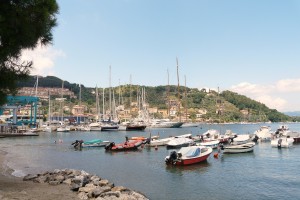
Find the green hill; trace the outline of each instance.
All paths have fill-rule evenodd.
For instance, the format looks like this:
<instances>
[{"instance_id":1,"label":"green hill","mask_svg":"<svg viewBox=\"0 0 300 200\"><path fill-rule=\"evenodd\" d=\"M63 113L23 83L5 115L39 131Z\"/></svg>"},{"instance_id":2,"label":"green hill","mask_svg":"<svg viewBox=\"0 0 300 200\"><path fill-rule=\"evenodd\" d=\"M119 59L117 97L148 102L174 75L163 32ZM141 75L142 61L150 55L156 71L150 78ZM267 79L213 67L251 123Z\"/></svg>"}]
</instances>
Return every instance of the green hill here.
<instances>
[{"instance_id":1,"label":"green hill","mask_svg":"<svg viewBox=\"0 0 300 200\"><path fill-rule=\"evenodd\" d=\"M197 113L199 113L199 110L206 111L206 113L202 115L203 120L214 122L240 122L244 121L251 122L268 122L291 121L296 119L279 112L275 109L270 109L265 105L242 95L229 91L224 91L219 94L217 92L213 91L206 92L205 90L199 90L195 88L188 88L181 86L179 90L180 96L180 100L182 107L181 112L184 112L186 106L191 119L195 119ZM117 103L119 100L128 108L130 103L136 101L139 96L141 96L142 88L145 88L146 98L146 102L149 103L149 107L156 107L159 109L168 109L167 99L177 101L178 99L178 87L174 85L168 86L158 86L154 87L135 85L123 85L112 88ZM81 97L82 101L91 107L95 106L95 88L91 88L81 85ZM40 77L38 85L40 87L62 87L62 80L53 76L48 76L46 77ZM67 88L78 96L80 91L79 84L75 83L69 83L68 81L64 81L64 88ZM34 87L37 78L33 76L27 81L18 83L18 87ZM108 101L109 97L108 89L106 87L105 92L105 100ZM78 103L78 99L68 99L73 103ZM99 92L102 100L102 88L99 88Z\"/></svg>"}]
</instances>

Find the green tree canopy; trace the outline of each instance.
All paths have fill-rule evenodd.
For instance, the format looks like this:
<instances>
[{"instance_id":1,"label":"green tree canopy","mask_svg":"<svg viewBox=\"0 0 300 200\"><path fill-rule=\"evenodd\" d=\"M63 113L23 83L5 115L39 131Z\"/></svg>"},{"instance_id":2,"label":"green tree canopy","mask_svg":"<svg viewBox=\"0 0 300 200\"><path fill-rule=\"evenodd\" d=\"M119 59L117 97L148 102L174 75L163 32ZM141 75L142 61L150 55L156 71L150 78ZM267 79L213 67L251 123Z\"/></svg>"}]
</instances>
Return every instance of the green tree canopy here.
<instances>
[{"instance_id":1,"label":"green tree canopy","mask_svg":"<svg viewBox=\"0 0 300 200\"><path fill-rule=\"evenodd\" d=\"M20 61L21 51L25 49L34 49L38 44L45 45L49 44L53 41L53 36L51 32L52 28L56 26L56 15L58 12L58 5L55 0L1 0L0 3L0 105L3 105L6 101L6 96L9 94L15 94L17 87L17 80L25 80L28 76L32 66L32 61Z\"/></svg>"}]
</instances>

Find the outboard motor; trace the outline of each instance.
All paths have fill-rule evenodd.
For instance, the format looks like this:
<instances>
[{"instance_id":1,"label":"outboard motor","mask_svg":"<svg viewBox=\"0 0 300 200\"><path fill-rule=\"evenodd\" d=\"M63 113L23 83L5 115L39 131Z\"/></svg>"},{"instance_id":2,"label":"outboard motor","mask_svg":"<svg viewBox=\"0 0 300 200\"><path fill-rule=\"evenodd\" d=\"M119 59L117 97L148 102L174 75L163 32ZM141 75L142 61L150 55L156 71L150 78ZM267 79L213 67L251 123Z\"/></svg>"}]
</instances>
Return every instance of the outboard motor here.
<instances>
[{"instance_id":1,"label":"outboard motor","mask_svg":"<svg viewBox=\"0 0 300 200\"><path fill-rule=\"evenodd\" d=\"M221 150L224 150L224 147L223 143L220 143L219 146Z\"/></svg>"},{"instance_id":2,"label":"outboard motor","mask_svg":"<svg viewBox=\"0 0 300 200\"><path fill-rule=\"evenodd\" d=\"M277 143L278 148L281 148L282 141L281 137L279 140L278 138L278 145Z\"/></svg>"},{"instance_id":3,"label":"outboard motor","mask_svg":"<svg viewBox=\"0 0 300 200\"><path fill-rule=\"evenodd\" d=\"M256 134L252 141L255 142L257 142L259 138Z\"/></svg>"},{"instance_id":4,"label":"outboard motor","mask_svg":"<svg viewBox=\"0 0 300 200\"><path fill-rule=\"evenodd\" d=\"M164 161L168 164L175 164L174 161L176 161L178 157L177 152L176 151L172 151L170 154L169 158L168 158Z\"/></svg>"},{"instance_id":5,"label":"outboard motor","mask_svg":"<svg viewBox=\"0 0 300 200\"><path fill-rule=\"evenodd\" d=\"M109 143L109 144L105 146L105 150L111 150L112 148L115 144L116 143L113 142Z\"/></svg>"},{"instance_id":6,"label":"outboard motor","mask_svg":"<svg viewBox=\"0 0 300 200\"><path fill-rule=\"evenodd\" d=\"M147 139L143 141L143 144L150 144L151 140L151 138L147 138Z\"/></svg>"},{"instance_id":7,"label":"outboard motor","mask_svg":"<svg viewBox=\"0 0 300 200\"><path fill-rule=\"evenodd\" d=\"M82 146L83 140L77 140L71 144L75 147L73 148L79 148L77 147L81 148Z\"/></svg>"}]
</instances>

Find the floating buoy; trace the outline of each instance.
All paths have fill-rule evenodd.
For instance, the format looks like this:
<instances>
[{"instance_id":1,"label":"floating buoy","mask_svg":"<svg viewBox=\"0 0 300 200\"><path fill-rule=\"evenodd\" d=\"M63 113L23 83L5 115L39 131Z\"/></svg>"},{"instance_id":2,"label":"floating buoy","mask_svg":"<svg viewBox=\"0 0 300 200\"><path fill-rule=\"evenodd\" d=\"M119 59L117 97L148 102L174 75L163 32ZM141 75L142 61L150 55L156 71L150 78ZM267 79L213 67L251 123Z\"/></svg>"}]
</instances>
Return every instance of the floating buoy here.
<instances>
[{"instance_id":1,"label":"floating buoy","mask_svg":"<svg viewBox=\"0 0 300 200\"><path fill-rule=\"evenodd\" d=\"M158 146L156 144L155 149L156 150L158 150Z\"/></svg>"},{"instance_id":2,"label":"floating buoy","mask_svg":"<svg viewBox=\"0 0 300 200\"><path fill-rule=\"evenodd\" d=\"M214 158L218 158L218 153L215 153L214 156Z\"/></svg>"}]
</instances>

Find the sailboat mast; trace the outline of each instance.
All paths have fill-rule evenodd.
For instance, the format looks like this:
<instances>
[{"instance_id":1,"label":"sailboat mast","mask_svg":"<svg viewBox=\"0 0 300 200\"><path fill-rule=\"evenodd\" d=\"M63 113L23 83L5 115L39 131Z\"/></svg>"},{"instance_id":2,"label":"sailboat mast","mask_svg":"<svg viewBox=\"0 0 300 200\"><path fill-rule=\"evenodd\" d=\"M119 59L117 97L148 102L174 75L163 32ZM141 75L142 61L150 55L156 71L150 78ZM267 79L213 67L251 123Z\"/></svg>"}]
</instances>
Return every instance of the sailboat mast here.
<instances>
[{"instance_id":1,"label":"sailboat mast","mask_svg":"<svg viewBox=\"0 0 300 200\"><path fill-rule=\"evenodd\" d=\"M51 112L51 106L50 102L51 104L50 97L50 92L48 89L48 99L49 97L48 102L49 102L48 109L48 120L50 124L51 118L50 114Z\"/></svg>"},{"instance_id":2,"label":"sailboat mast","mask_svg":"<svg viewBox=\"0 0 300 200\"><path fill-rule=\"evenodd\" d=\"M185 78L185 117L187 123L187 93L186 80L186 75L184 76Z\"/></svg>"},{"instance_id":3,"label":"sailboat mast","mask_svg":"<svg viewBox=\"0 0 300 200\"><path fill-rule=\"evenodd\" d=\"M109 108L110 112L109 110L110 113L109 114L111 119L112 111L112 105L111 94L112 96L111 91L111 65L109 68Z\"/></svg>"},{"instance_id":4,"label":"sailboat mast","mask_svg":"<svg viewBox=\"0 0 300 200\"><path fill-rule=\"evenodd\" d=\"M103 93L102 104L103 108L102 111L103 109L103 114L102 119L104 119L105 111L105 90L103 87Z\"/></svg>"},{"instance_id":5,"label":"sailboat mast","mask_svg":"<svg viewBox=\"0 0 300 200\"><path fill-rule=\"evenodd\" d=\"M168 110L168 118L170 118L170 101L169 96L170 92L169 77L169 70L167 70L167 81L168 79L167 86L167 96Z\"/></svg>"},{"instance_id":6,"label":"sailboat mast","mask_svg":"<svg viewBox=\"0 0 300 200\"><path fill-rule=\"evenodd\" d=\"M178 67L179 69L178 63L178 59L176 56L177 68L177 74L178 88L178 106L179 118L179 122L181 122L181 118L180 107L180 90L179 75L179 71Z\"/></svg>"}]
</instances>

